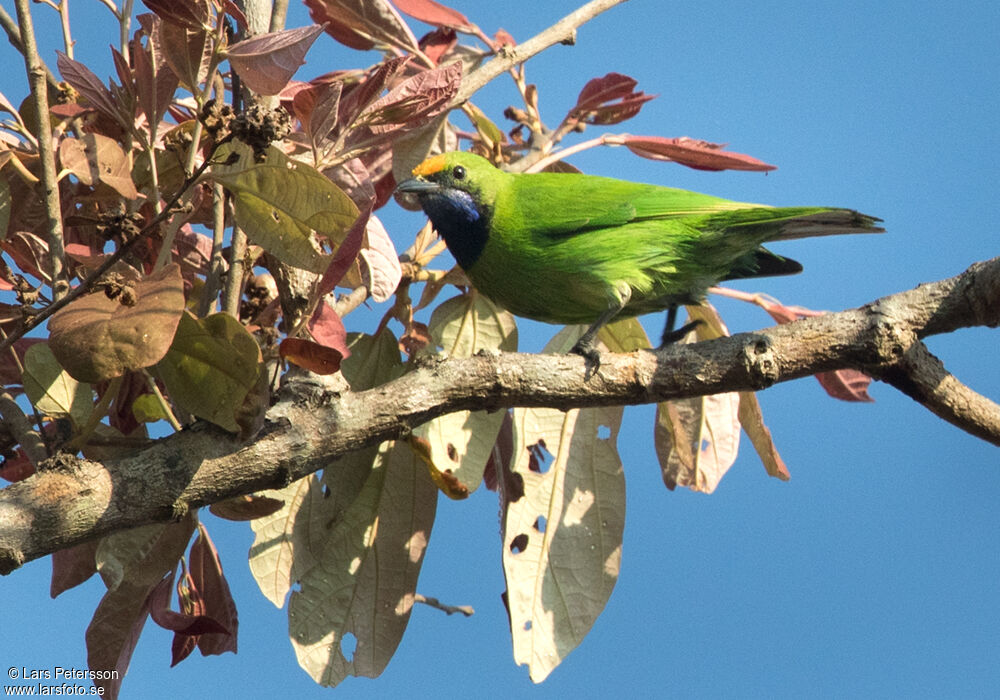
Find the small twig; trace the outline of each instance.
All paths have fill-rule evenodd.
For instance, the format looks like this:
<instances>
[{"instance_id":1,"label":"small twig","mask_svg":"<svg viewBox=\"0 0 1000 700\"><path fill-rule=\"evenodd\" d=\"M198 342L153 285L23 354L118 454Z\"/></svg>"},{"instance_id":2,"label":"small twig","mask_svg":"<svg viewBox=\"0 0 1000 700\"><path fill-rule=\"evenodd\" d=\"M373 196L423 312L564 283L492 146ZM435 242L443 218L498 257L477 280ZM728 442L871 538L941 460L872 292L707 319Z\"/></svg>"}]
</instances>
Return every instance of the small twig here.
<instances>
[{"instance_id":1,"label":"small twig","mask_svg":"<svg viewBox=\"0 0 1000 700\"><path fill-rule=\"evenodd\" d=\"M572 43L575 39L575 32L578 27L602 13L627 0L592 0L530 39L514 47L503 47L499 55L465 77L459 90L452 102L453 107L459 105L470 98L478 90L505 71L518 64L522 63L549 47L557 43Z\"/></svg>"},{"instance_id":2,"label":"small twig","mask_svg":"<svg viewBox=\"0 0 1000 700\"><path fill-rule=\"evenodd\" d=\"M459 613L467 617L471 617L474 613L473 607L468 605L456 606L448 605L440 602L438 598L428 597L418 593L414 593L414 602L424 604L428 606L439 610L449 615Z\"/></svg>"},{"instance_id":3,"label":"small twig","mask_svg":"<svg viewBox=\"0 0 1000 700\"><path fill-rule=\"evenodd\" d=\"M24 58L32 99L36 112L38 150L41 163L41 179L47 219L48 266L54 300L58 301L70 289L63 266L65 258L61 209L54 149L49 118L48 90L45 67L39 56L29 4L29 0L16 0L16 6Z\"/></svg>"}]
</instances>

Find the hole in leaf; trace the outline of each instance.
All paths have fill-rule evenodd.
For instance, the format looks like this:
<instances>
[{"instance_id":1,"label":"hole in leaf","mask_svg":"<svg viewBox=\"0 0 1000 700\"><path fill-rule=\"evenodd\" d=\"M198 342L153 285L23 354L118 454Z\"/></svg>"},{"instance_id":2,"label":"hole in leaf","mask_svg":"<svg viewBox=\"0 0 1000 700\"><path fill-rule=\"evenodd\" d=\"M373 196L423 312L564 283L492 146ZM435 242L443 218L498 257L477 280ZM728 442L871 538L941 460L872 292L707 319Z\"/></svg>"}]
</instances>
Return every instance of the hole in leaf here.
<instances>
[{"instance_id":1,"label":"hole in leaf","mask_svg":"<svg viewBox=\"0 0 1000 700\"><path fill-rule=\"evenodd\" d=\"M278 222L282 221L281 220L280 216L277 210L272 209L270 213L274 221Z\"/></svg>"},{"instance_id":2,"label":"hole in leaf","mask_svg":"<svg viewBox=\"0 0 1000 700\"><path fill-rule=\"evenodd\" d=\"M347 633L342 637L340 646L343 656L349 662L353 661L353 657L357 647L357 638L351 633Z\"/></svg>"},{"instance_id":3,"label":"hole in leaf","mask_svg":"<svg viewBox=\"0 0 1000 700\"><path fill-rule=\"evenodd\" d=\"M708 439L704 439L701 441L700 450L701 452L705 452L708 451L711 445L710 441Z\"/></svg>"},{"instance_id":4,"label":"hole in leaf","mask_svg":"<svg viewBox=\"0 0 1000 700\"><path fill-rule=\"evenodd\" d=\"M539 516L536 520L534 524L534 528L540 533L544 533L546 528L546 520L544 516Z\"/></svg>"},{"instance_id":5,"label":"hole in leaf","mask_svg":"<svg viewBox=\"0 0 1000 700\"><path fill-rule=\"evenodd\" d=\"M529 619L524 623L523 628L526 631L530 631L532 628L532 621Z\"/></svg>"},{"instance_id":6,"label":"hole in leaf","mask_svg":"<svg viewBox=\"0 0 1000 700\"><path fill-rule=\"evenodd\" d=\"M454 462L459 462L459 457L457 449L452 443L448 443L446 448L449 459Z\"/></svg>"},{"instance_id":7,"label":"hole in leaf","mask_svg":"<svg viewBox=\"0 0 1000 700\"><path fill-rule=\"evenodd\" d=\"M324 498L329 498L332 492L331 491L329 487L329 486L324 484L322 487L322 491L321 491Z\"/></svg>"},{"instance_id":8,"label":"hole in leaf","mask_svg":"<svg viewBox=\"0 0 1000 700\"><path fill-rule=\"evenodd\" d=\"M550 467L553 460L553 456L547 449L543 439L539 439L538 442L528 447L529 453L529 470L539 473L546 473Z\"/></svg>"},{"instance_id":9,"label":"hole in leaf","mask_svg":"<svg viewBox=\"0 0 1000 700\"><path fill-rule=\"evenodd\" d=\"M529 539L527 535L522 533L522 534L515 536L511 542L510 547L511 553L518 554L526 550Z\"/></svg>"},{"instance_id":10,"label":"hole in leaf","mask_svg":"<svg viewBox=\"0 0 1000 700\"><path fill-rule=\"evenodd\" d=\"M597 437L602 440L610 439L611 435L611 430L609 426L603 425L599 425L597 433Z\"/></svg>"}]
</instances>

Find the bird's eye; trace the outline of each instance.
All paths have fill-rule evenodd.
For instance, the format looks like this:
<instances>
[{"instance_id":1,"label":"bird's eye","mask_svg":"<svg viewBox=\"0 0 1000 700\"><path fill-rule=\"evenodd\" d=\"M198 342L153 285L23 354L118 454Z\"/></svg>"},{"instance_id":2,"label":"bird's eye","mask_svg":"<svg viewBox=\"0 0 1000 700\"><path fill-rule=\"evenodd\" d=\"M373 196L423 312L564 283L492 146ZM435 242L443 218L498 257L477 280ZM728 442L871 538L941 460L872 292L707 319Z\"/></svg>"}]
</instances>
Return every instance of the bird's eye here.
<instances>
[{"instance_id":1,"label":"bird's eye","mask_svg":"<svg viewBox=\"0 0 1000 700\"><path fill-rule=\"evenodd\" d=\"M455 166L452 172L453 176L456 180L463 180L466 175L466 170L463 166Z\"/></svg>"}]
</instances>

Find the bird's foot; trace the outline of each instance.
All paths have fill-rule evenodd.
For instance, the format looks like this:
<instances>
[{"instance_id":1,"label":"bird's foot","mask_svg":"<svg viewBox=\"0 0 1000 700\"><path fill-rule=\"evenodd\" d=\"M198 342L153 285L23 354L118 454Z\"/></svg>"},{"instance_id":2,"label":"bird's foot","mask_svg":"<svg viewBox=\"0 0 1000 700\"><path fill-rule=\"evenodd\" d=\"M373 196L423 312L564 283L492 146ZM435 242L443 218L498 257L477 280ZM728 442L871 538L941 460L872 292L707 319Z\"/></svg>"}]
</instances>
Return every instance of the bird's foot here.
<instances>
[{"instance_id":1,"label":"bird's foot","mask_svg":"<svg viewBox=\"0 0 1000 700\"><path fill-rule=\"evenodd\" d=\"M569 353L580 355L585 359L586 369L586 374L588 378L598 371L600 364L600 352L595 348L592 339L588 343L583 337L570 349Z\"/></svg>"},{"instance_id":2,"label":"bird's foot","mask_svg":"<svg viewBox=\"0 0 1000 700\"><path fill-rule=\"evenodd\" d=\"M687 323L679 329L673 330L665 331L661 339L661 343L659 347L663 348L667 346L680 341L691 331L697 328L704 321L697 319Z\"/></svg>"}]
</instances>

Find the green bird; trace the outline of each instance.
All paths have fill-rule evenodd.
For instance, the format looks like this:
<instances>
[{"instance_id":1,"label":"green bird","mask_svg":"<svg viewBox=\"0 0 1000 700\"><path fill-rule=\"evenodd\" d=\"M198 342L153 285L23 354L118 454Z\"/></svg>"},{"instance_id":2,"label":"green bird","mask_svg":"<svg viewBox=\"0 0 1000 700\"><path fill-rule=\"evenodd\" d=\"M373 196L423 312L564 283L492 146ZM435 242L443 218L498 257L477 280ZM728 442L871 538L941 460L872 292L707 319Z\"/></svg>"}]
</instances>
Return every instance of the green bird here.
<instances>
[{"instance_id":1,"label":"green bird","mask_svg":"<svg viewBox=\"0 0 1000 700\"><path fill-rule=\"evenodd\" d=\"M732 201L690 191L588 175L559 173L515 174L499 170L482 157L466 152L452 152L430 157L412 171L414 177L399 184L396 191L413 194L454 257L478 291L516 315L555 324L591 324L570 352L582 355L597 368L600 359L594 343L599 329L613 318L669 310L663 344L681 338L694 324L672 331L677 305L700 303L710 286L725 280L800 273L802 265L761 247L764 242L834 234L883 232L878 219L849 209L820 207L776 207Z\"/></svg>"}]
</instances>

